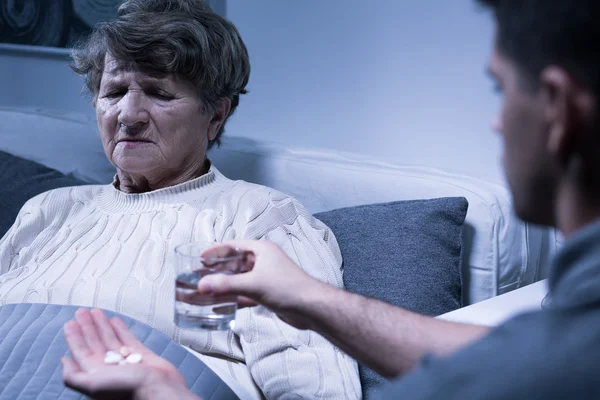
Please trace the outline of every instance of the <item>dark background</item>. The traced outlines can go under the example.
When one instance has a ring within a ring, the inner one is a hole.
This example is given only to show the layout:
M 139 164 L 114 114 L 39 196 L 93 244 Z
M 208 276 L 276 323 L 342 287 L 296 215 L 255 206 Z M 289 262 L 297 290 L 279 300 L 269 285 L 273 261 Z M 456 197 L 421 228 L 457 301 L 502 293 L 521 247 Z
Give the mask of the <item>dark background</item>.
M 22 44 L 55 47 L 69 47 L 81 36 L 87 34 L 98 21 L 108 20 L 116 16 L 116 10 L 123 0 L 0 0 L 0 43 Z

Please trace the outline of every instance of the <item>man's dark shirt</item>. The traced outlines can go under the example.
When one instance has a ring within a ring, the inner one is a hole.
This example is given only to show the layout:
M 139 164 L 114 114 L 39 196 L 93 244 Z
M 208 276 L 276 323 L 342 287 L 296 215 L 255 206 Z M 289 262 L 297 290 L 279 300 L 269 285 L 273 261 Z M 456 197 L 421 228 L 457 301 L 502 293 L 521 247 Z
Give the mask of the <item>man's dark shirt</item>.
M 550 300 L 549 308 L 520 315 L 504 323 L 480 340 L 447 358 L 439 359 L 427 356 L 414 371 L 403 378 L 385 385 L 370 398 L 419 400 L 424 399 L 545 399 L 600 399 L 600 221 L 596 221 L 571 237 L 555 258 L 549 280 Z

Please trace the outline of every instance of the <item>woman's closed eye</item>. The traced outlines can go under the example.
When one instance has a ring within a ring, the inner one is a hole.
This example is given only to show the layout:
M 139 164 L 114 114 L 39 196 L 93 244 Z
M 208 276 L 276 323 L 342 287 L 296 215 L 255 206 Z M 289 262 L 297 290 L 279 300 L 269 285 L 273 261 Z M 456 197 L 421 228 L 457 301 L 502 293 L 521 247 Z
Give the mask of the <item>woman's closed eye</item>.
M 103 97 L 110 99 L 114 99 L 123 97 L 125 95 L 126 91 L 122 90 L 114 90 L 116 91 L 112 91 L 105 93 Z
M 155 98 L 160 100 L 167 101 L 172 100 L 174 97 L 170 94 L 161 90 L 152 90 L 148 92 L 149 95 Z
M 153 97 L 159 100 L 166 101 L 172 100 L 175 97 L 170 94 L 163 91 L 155 90 L 146 92 L 148 96 Z M 105 93 L 102 97 L 109 99 L 117 99 L 125 96 L 127 92 L 126 90 L 116 90 Z

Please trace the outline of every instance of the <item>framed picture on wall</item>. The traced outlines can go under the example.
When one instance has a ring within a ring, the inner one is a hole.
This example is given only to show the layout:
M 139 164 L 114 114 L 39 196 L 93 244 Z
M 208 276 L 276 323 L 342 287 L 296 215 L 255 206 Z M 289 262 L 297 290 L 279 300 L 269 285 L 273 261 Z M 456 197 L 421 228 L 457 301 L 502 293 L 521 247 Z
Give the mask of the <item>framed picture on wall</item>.
M 50 47 L 70 47 L 80 36 L 87 34 L 98 21 L 109 20 L 115 17 L 119 6 L 124 1 L 120 0 L 4 0 L 0 2 L 0 42 L 4 43 Z
M 105 21 L 116 17 L 118 7 L 125 0 L 0 0 L 0 44 L 34 46 L 57 48 L 69 48 L 81 37 L 86 35 L 100 21 Z M 225 15 L 225 0 L 212 0 L 208 2 L 214 10 L 222 15 Z

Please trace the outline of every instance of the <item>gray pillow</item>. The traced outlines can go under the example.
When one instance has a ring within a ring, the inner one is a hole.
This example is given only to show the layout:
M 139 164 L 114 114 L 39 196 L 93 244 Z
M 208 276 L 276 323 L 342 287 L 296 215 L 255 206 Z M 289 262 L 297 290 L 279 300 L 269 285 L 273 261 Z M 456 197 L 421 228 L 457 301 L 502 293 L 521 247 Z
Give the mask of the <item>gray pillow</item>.
M 49 190 L 61 187 L 81 185 L 85 183 L 76 179 L 66 176 L 59 172 L 34 162 L 0 151 L 0 238 L 7 232 L 14 222 L 19 211 L 26 201 L 38 194 L 45 192 Z
M 462 278 L 461 274 L 462 230 L 468 206 L 467 199 L 460 197 L 425 200 L 400 201 L 387 203 L 356 206 L 315 214 L 317 218 L 329 226 L 337 238 L 343 258 L 344 272 L 343 280 L 347 290 L 392 304 L 424 315 L 435 316 L 460 308 L 462 304 L 461 300 Z M 360 376 L 364 395 L 385 379 L 364 366 L 359 365 Z

